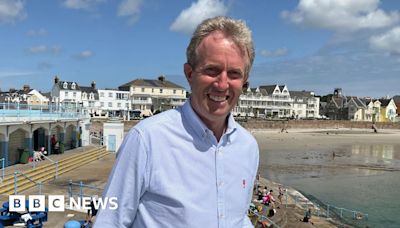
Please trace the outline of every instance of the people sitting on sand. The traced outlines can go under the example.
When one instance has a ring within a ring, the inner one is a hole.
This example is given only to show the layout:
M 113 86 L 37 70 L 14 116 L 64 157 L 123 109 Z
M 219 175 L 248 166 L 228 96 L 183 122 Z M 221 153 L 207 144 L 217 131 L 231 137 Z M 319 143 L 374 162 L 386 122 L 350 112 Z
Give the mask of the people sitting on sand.
M 260 200 L 258 201 L 262 200 L 262 199 L 264 195 L 263 194 L 263 189 L 262 191 L 261 186 L 259 186 L 257 190 L 257 200 Z
M 263 204 L 268 205 L 272 204 L 270 205 L 275 206 L 273 205 L 275 201 L 275 200 L 272 193 L 273 192 L 272 188 L 267 195 L 263 197 Z
M 308 223 L 308 222 L 312 224 L 314 223 L 311 221 L 312 211 L 311 213 L 311 208 L 309 208 L 305 213 L 305 215 L 302 221 L 306 223 Z
M 267 186 L 264 186 L 263 191 L 262 189 L 263 195 L 264 196 L 266 196 L 268 193 Z

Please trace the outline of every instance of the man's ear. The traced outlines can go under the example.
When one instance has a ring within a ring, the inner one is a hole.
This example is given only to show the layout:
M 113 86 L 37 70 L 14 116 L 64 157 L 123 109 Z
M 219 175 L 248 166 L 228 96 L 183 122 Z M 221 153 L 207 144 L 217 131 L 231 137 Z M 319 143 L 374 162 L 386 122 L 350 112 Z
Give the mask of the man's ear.
M 191 64 L 185 63 L 184 66 L 184 73 L 187 80 L 190 86 L 192 81 L 192 76 L 193 70 L 191 66 L 189 65 Z

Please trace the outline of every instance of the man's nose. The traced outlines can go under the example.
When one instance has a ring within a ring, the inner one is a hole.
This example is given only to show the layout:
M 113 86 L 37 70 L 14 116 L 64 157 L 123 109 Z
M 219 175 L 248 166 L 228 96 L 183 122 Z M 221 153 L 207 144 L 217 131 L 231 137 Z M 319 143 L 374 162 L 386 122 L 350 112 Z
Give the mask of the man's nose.
M 227 90 L 229 87 L 228 77 L 227 72 L 223 71 L 218 75 L 218 77 L 216 79 L 215 83 L 214 81 L 214 86 L 219 90 L 224 91 L 222 90 Z

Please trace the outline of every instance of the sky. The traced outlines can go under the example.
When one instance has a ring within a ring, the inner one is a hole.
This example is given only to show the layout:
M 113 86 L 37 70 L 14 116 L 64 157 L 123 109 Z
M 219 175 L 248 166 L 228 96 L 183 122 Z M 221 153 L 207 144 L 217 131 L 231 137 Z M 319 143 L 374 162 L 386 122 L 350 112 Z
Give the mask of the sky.
M 206 18 L 223 15 L 242 20 L 251 28 L 256 52 L 256 57 L 249 79 L 251 87 L 274 84 L 287 85 L 289 90 L 302 90 L 313 91 L 319 95 L 325 95 L 333 92 L 334 88 L 341 88 L 346 96 L 376 97 L 400 95 L 400 1 L 394 0 L 222 0 L 57 0 L 0 0 L 0 90 L 5 91 L 11 88 L 21 88 L 26 84 L 44 92 L 52 90 L 54 76 L 58 75 L 61 80 L 77 82 L 80 86 L 89 86 L 92 81 L 96 82 L 97 88 L 115 88 L 137 78 L 155 79 L 164 74 L 168 80 L 189 88 L 183 73 L 183 65 L 186 60 L 186 50 L 191 34 L 199 23 Z

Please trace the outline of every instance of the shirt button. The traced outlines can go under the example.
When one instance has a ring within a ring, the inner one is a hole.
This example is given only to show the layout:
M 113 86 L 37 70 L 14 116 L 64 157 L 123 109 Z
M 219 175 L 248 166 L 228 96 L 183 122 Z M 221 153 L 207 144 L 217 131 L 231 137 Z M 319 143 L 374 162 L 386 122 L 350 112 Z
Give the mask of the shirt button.
M 225 216 L 222 214 L 220 214 L 219 217 L 222 218 Z
M 219 181 L 218 186 L 221 187 L 223 186 L 223 181 Z

